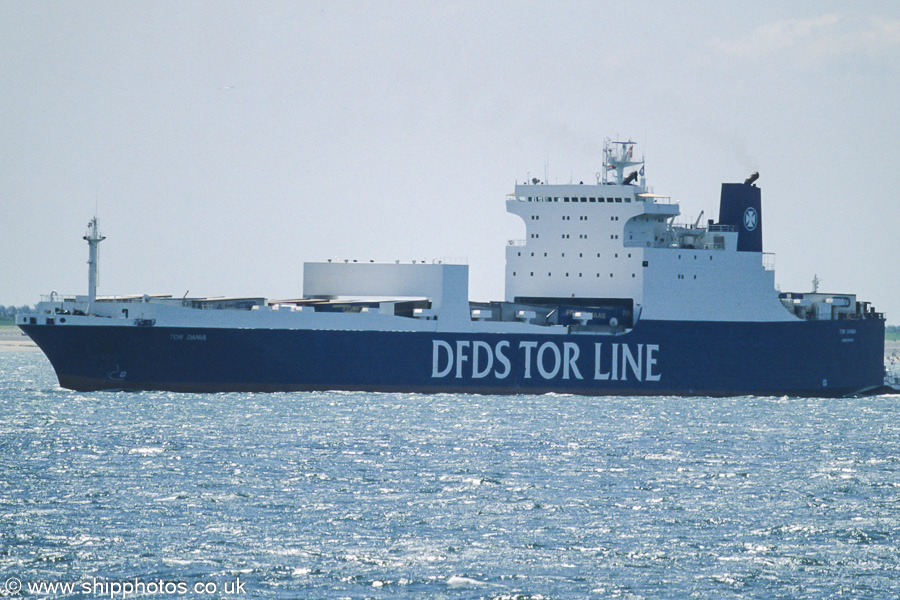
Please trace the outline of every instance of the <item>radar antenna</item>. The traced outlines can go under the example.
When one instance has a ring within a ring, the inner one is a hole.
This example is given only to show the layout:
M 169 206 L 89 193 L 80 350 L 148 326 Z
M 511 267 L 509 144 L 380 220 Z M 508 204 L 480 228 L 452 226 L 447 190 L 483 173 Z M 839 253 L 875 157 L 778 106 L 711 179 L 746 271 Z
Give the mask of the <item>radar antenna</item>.
M 625 182 L 624 170 L 629 167 L 639 165 L 643 165 L 644 160 L 634 160 L 633 153 L 635 142 L 631 141 L 621 142 L 617 141 L 613 142 L 608 137 L 604 141 L 604 163 L 602 172 L 603 178 L 603 183 L 607 183 L 607 177 L 609 171 L 615 170 L 616 184 L 623 185 Z M 635 172 L 634 176 L 636 179 L 637 175 Z

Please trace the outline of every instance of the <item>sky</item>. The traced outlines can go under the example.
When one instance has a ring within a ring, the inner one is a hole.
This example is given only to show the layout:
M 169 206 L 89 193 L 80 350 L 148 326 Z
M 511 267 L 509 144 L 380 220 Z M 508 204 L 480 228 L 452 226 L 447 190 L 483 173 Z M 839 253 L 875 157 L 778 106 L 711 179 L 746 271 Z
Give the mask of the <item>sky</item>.
M 41 2 L 0 0 L 0 305 L 35 304 L 43 293 L 87 293 L 86 223 L 97 214 L 101 232 L 99 294 L 156 294 L 296 298 L 302 294 L 302 263 L 336 258 L 384 261 L 462 257 L 469 263 L 471 300 L 502 300 L 506 241 L 525 237 L 525 223 L 505 211 L 505 196 L 531 173 L 552 182 L 592 181 L 601 164 L 603 139 L 633 139 L 645 159 L 648 185 L 679 202 L 684 220 L 716 218 L 721 182 L 742 182 L 753 170 L 760 173 L 764 251 L 775 253 L 775 282 L 782 291 L 810 291 L 814 275 L 825 292 L 854 293 L 886 314 L 888 324 L 900 324 L 900 110 L 900 4 L 894 1 L 656 2 L 484 2 L 212 2 Z

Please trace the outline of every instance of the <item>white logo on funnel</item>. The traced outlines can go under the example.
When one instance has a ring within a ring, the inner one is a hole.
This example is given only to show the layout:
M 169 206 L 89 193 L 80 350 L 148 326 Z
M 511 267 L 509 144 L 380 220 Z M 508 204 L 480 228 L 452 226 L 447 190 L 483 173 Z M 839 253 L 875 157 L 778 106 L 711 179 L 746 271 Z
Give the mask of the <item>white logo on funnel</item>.
M 749 207 L 744 211 L 743 222 L 746 230 L 751 231 L 755 230 L 757 226 L 758 222 L 758 213 L 753 207 Z

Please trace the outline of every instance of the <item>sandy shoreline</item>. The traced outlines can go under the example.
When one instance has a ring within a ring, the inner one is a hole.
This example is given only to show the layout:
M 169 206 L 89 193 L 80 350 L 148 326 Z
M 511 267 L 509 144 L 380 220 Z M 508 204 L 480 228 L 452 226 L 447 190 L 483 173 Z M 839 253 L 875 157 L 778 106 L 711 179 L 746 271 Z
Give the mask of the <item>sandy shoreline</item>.
M 0 352 L 13 351 L 39 351 L 38 347 L 16 326 L 0 326 Z

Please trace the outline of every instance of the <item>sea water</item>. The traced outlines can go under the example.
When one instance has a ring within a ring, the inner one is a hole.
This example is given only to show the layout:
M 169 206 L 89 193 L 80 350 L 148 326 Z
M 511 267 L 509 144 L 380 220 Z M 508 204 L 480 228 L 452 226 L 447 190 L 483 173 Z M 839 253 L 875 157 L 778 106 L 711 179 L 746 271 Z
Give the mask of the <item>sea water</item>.
M 76 393 L 59 388 L 47 360 L 38 352 L 0 353 L 0 595 L 32 597 L 115 598 L 539 598 L 896 598 L 900 596 L 900 427 L 896 396 L 843 399 L 663 397 L 494 396 L 343 393 L 223 394 L 125 393 Z

